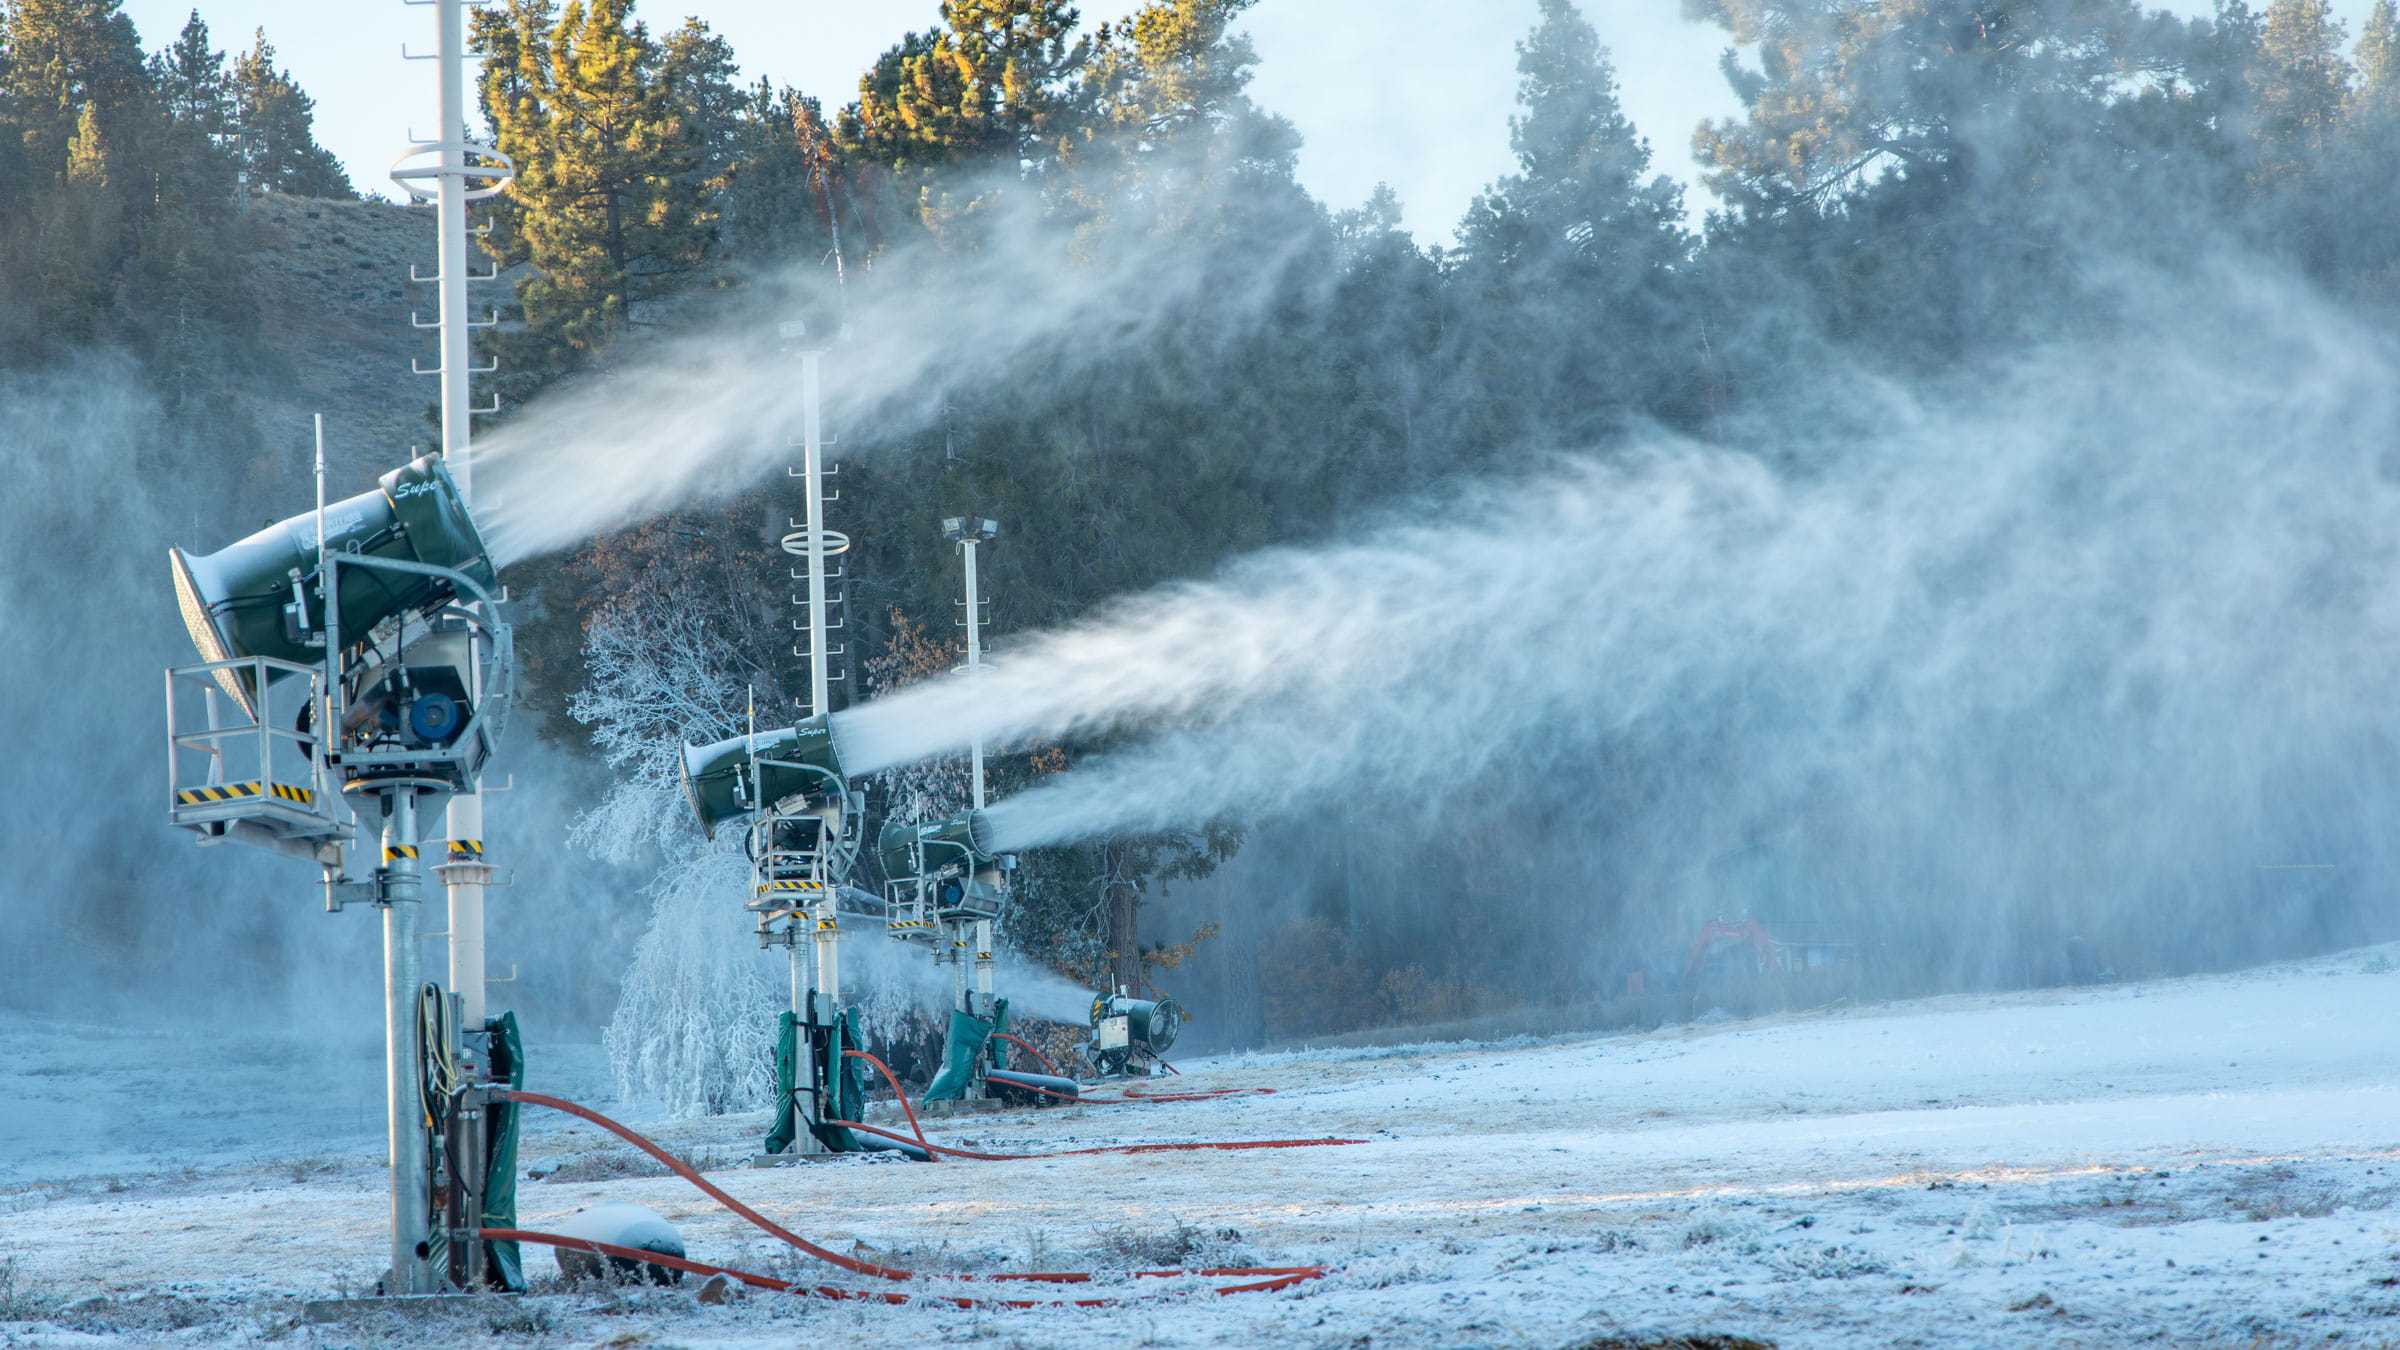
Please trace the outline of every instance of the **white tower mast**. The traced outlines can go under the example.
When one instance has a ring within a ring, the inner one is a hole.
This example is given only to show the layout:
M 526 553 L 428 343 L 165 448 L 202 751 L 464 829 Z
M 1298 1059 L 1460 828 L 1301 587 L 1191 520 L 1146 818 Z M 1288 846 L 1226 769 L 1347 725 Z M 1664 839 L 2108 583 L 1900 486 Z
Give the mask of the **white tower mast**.
M 473 506 L 472 416 L 495 409 L 471 406 L 471 376 L 495 369 L 472 365 L 470 331 L 494 322 L 469 317 L 466 290 L 469 280 L 489 281 L 497 274 L 469 275 L 467 202 L 497 195 L 513 175 L 513 166 L 495 148 L 468 140 L 465 107 L 466 64 L 465 10 L 478 0 L 405 0 L 411 4 L 432 4 L 436 11 L 438 134 L 403 154 L 391 177 L 418 200 L 432 199 L 437 215 L 438 269 L 432 277 L 411 276 L 436 283 L 439 304 L 436 323 L 415 325 L 438 329 L 440 360 L 434 371 L 417 366 L 418 374 L 439 374 L 441 446 L 446 465 L 464 503 Z M 445 829 L 448 858 L 436 868 L 446 884 L 449 913 L 448 984 L 461 1000 L 460 1023 L 470 1033 L 480 1032 L 486 1019 L 484 890 L 494 872 L 484 854 L 481 797 L 470 790 L 450 799 Z M 430 193 L 420 184 L 433 180 Z

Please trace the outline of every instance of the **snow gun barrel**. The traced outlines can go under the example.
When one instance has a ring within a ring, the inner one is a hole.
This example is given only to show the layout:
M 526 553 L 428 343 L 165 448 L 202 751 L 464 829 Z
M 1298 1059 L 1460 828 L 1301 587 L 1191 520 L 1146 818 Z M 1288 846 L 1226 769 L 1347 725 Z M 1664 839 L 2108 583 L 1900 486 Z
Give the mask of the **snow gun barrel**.
M 321 552 L 366 556 L 447 569 L 491 590 L 498 585 L 488 549 L 438 454 L 424 456 L 383 475 L 377 488 L 322 508 L 325 537 L 320 548 L 317 510 L 293 516 L 206 556 L 171 547 L 170 565 L 183 617 L 198 652 L 210 663 L 262 656 L 306 665 L 322 661 L 327 598 L 319 566 Z M 422 573 L 350 565 L 339 569 L 338 614 L 347 646 L 364 639 L 377 624 L 398 613 L 435 611 L 458 595 L 449 579 Z M 253 716 L 256 689 L 228 670 L 219 682 Z
M 894 879 L 928 877 L 959 867 L 969 874 L 992 870 L 1005 870 L 1012 865 L 992 849 L 992 830 L 984 811 L 970 810 L 944 819 L 914 824 L 887 821 L 877 837 L 877 847 L 886 877 Z
M 798 798 L 820 803 L 838 800 L 846 789 L 841 759 L 828 716 L 817 715 L 784 729 L 729 738 L 712 744 L 685 747 L 680 767 L 686 798 L 705 834 L 713 838 L 715 828 L 726 821 Z

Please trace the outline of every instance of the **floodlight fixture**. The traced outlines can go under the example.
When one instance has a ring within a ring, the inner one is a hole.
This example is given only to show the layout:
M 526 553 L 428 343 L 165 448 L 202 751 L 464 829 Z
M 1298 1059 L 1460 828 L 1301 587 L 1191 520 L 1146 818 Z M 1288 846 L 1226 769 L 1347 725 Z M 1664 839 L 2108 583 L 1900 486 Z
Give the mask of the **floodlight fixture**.
M 987 542 L 997 537 L 999 530 L 998 522 L 990 519 L 971 517 L 948 517 L 943 519 L 943 537 L 948 541 L 956 543 L 974 543 Z

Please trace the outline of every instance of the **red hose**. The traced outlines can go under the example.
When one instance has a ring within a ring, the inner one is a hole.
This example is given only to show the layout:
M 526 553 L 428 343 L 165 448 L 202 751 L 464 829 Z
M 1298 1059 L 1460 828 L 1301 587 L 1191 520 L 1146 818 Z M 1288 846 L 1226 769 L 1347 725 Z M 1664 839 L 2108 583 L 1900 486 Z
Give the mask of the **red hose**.
M 723 1275 L 753 1287 L 824 1299 L 904 1305 L 916 1302 L 941 1302 L 968 1309 L 983 1308 L 1099 1307 L 1118 1305 L 1126 1300 L 1110 1298 L 1071 1300 L 1022 1300 L 915 1294 L 806 1285 L 651 1251 L 584 1239 L 520 1229 L 478 1229 L 475 1236 L 482 1241 L 514 1241 L 589 1252 L 640 1264 L 660 1266 L 703 1275 Z M 1214 1293 L 1265 1292 L 1284 1288 L 1326 1274 L 1326 1267 L 1299 1267 L 1279 1270 L 1160 1272 L 1135 1272 L 1150 1277 L 1189 1275 L 1270 1275 L 1266 1279 L 1219 1288 Z M 1087 1282 L 1092 1276 L 960 1276 L 956 1279 L 1044 1279 L 1062 1282 Z
M 914 1272 L 859 1261 L 813 1244 L 766 1218 L 710 1182 L 693 1169 L 641 1135 L 591 1109 L 566 1100 L 520 1089 L 509 1089 L 497 1095 L 522 1103 L 543 1106 L 588 1120 L 634 1145 L 741 1217 L 784 1242 L 812 1256 L 852 1272 L 892 1280 L 915 1279 Z
M 929 1278 L 919 1273 L 849 1258 L 805 1240 L 743 1204 L 655 1143 L 594 1110 L 560 1098 L 518 1089 L 503 1089 L 494 1094 L 505 1100 L 546 1107 L 588 1120 L 634 1145 L 742 1218 L 794 1248 L 854 1273 L 901 1282 Z M 514 1229 L 477 1230 L 480 1237 L 494 1241 L 519 1240 L 554 1246 L 564 1246 L 709 1274 L 721 1273 L 760 1286 L 814 1294 L 817 1290 L 629 1248 Z M 1281 1268 L 1228 1268 L 1191 1271 L 1128 1271 L 1138 1277 L 1159 1278 L 1193 1275 L 1216 1277 L 1271 1277 L 1256 1283 L 1227 1287 L 1219 1293 L 1273 1290 L 1327 1273 L 1327 1266 Z M 1053 1283 L 1085 1283 L 1094 1279 L 1091 1273 L 1057 1272 L 943 1276 L 968 1281 L 1023 1281 Z M 881 1294 L 868 1291 L 834 1291 L 820 1296 L 906 1302 L 912 1296 Z M 966 1300 L 961 1306 L 1050 1306 L 1036 1302 L 1011 1303 L 1004 1300 Z M 1147 1148 L 1209 1147 L 1205 1145 L 1154 1145 Z M 1353 1143 L 1363 1141 L 1308 1141 Z
M 1322 1139 L 1152 1144 L 1113 1146 L 1063 1150 L 1031 1155 L 1002 1155 L 965 1150 L 933 1144 L 926 1136 L 912 1108 L 907 1108 L 907 1099 L 895 1074 L 877 1057 L 862 1050 L 844 1050 L 845 1055 L 865 1061 L 880 1071 L 902 1102 L 915 1135 L 913 1140 L 896 1132 L 855 1121 L 827 1120 L 827 1124 L 866 1132 L 922 1148 L 931 1156 L 945 1155 L 987 1161 L 1008 1161 L 1080 1155 L 1212 1150 L 1233 1151 L 1255 1149 L 1360 1144 L 1368 1141 L 1331 1138 Z M 1024 1085 L 1010 1085 L 1029 1091 L 1049 1091 Z M 1067 1094 L 1049 1093 L 1063 1098 Z
M 1034 1057 L 1053 1076 L 1063 1076 L 1053 1061 L 1039 1049 L 1030 1043 L 1011 1034 L 995 1032 L 991 1038 L 1008 1042 L 1022 1048 Z

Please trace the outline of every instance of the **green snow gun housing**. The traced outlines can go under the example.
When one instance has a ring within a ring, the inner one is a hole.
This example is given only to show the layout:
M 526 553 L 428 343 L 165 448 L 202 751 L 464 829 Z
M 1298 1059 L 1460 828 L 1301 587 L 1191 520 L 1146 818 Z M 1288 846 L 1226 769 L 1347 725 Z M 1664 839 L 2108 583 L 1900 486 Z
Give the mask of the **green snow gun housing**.
M 916 888 L 919 903 L 930 906 L 936 918 L 947 921 L 995 919 L 1004 905 L 1004 875 L 1016 868 L 1015 856 L 992 851 L 990 827 L 984 813 L 972 810 L 943 819 L 919 824 L 886 823 L 878 836 L 878 854 L 889 885 L 895 888 Z
M 274 524 L 213 554 L 199 556 L 171 547 L 170 560 L 182 615 L 199 653 L 210 663 L 260 656 L 302 664 L 321 662 L 327 618 L 325 588 L 319 569 L 318 512 L 310 511 Z M 426 455 L 382 476 L 379 488 L 323 507 L 324 551 L 420 564 L 457 573 L 489 591 L 498 583 L 486 546 L 439 455 Z M 385 619 L 412 612 L 432 614 L 458 595 L 450 579 L 424 573 L 353 566 L 338 568 L 338 618 L 346 647 L 357 644 Z M 225 670 L 218 683 L 254 717 L 258 712 L 252 677 Z
M 828 715 L 817 715 L 786 729 L 730 738 L 712 744 L 686 747 L 681 760 L 681 775 L 686 796 L 704 833 L 712 839 L 717 825 L 765 807 L 775 807 L 799 798 L 817 804 L 845 801 L 845 780 Z

